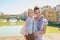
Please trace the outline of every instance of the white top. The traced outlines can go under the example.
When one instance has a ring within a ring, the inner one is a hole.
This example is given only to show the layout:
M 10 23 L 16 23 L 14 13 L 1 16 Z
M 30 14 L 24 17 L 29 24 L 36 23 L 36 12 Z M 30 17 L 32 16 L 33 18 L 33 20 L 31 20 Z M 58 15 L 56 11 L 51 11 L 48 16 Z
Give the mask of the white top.
M 41 27 L 41 29 L 42 31 L 44 26 L 45 28 L 48 24 L 47 18 L 46 20 L 44 17 L 43 22 L 43 23 Z M 38 38 L 38 40 L 44 40 L 45 39 L 43 35 L 39 35 Z

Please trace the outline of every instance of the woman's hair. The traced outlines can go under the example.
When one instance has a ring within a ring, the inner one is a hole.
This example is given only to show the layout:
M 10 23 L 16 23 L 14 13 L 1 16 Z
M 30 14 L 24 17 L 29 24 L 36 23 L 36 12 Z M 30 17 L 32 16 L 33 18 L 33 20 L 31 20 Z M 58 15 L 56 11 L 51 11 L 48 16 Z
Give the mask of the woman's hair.
M 28 9 L 28 17 L 30 12 L 30 11 L 34 11 L 32 9 Z
M 40 8 L 36 6 L 35 8 L 34 6 L 34 13 L 36 10 L 40 10 L 40 13 L 42 13 Z
M 36 6 L 35 8 L 34 6 L 34 11 L 40 9 L 40 8 Z

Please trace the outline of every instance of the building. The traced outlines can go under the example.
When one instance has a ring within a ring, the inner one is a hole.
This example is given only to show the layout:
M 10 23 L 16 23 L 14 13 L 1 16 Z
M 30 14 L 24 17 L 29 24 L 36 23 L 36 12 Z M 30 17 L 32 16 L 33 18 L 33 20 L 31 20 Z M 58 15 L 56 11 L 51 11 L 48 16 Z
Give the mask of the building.
M 60 5 L 55 5 L 57 6 L 53 8 L 57 11 L 55 12 L 59 12 L 60 10 Z
M 57 16 L 57 22 L 59 25 L 60 21 L 60 5 L 56 5 L 58 6 L 54 7 L 54 10 L 56 10 Z
M 42 13 L 44 16 L 48 21 L 56 23 L 57 22 L 56 18 L 57 20 L 57 16 L 55 15 L 57 15 L 55 10 L 49 6 L 44 6 L 42 9 Z
M 57 24 L 59 24 L 60 22 L 60 12 L 57 12 Z

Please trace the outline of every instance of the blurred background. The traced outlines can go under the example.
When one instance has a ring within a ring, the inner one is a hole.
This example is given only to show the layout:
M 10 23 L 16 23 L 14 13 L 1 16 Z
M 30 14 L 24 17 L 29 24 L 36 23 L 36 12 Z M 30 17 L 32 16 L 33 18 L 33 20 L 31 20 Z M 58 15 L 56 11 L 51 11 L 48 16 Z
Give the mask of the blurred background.
M 46 36 L 49 36 L 47 37 L 53 40 L 54 39 L 55 40 L 60 40 L 60 39 L 59 39 L 56 37 L 58 39 L 55 39 L 55 37 L 53 39 L 53 36 L 56 36 L 57 36 L 58 33 L 60 35 L 60 0 L 49 0 L 51 1 L 47 0 L 0 0 L 0 37 L 6 37 L 9 36 L 7 37 L 14 36 L 21 36 L 20 31 L 22 28 L 23 27 L 24 27 L 27 16 L 27 11 L 29 8 L 33 8 L 32 9 L 36 6 L 40 7 L 41 11 L 41 12 L 48 21 L 48 24 L 46 34 L 50 34 Z M 4 39 L 0 38 L 2 40 Z M 51 36 L 52 33 L 53 35 Z M 60 37 L 60 36 L 59 36 L 59 37 Z M 51 37 L 51 38 L 50 38 L 50 37 Z

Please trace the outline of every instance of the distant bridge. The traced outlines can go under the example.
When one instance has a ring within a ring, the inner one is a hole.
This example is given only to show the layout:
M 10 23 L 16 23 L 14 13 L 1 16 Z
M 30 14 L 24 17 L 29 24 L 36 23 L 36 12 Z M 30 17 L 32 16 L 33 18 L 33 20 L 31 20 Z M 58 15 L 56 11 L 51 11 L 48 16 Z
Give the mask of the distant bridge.
M 0 19 L 6 19 L 8 21 L 11 19 L 16 19 L 18 22 L 20 18 L 20 16 L 16 15 L 0 15 Z

